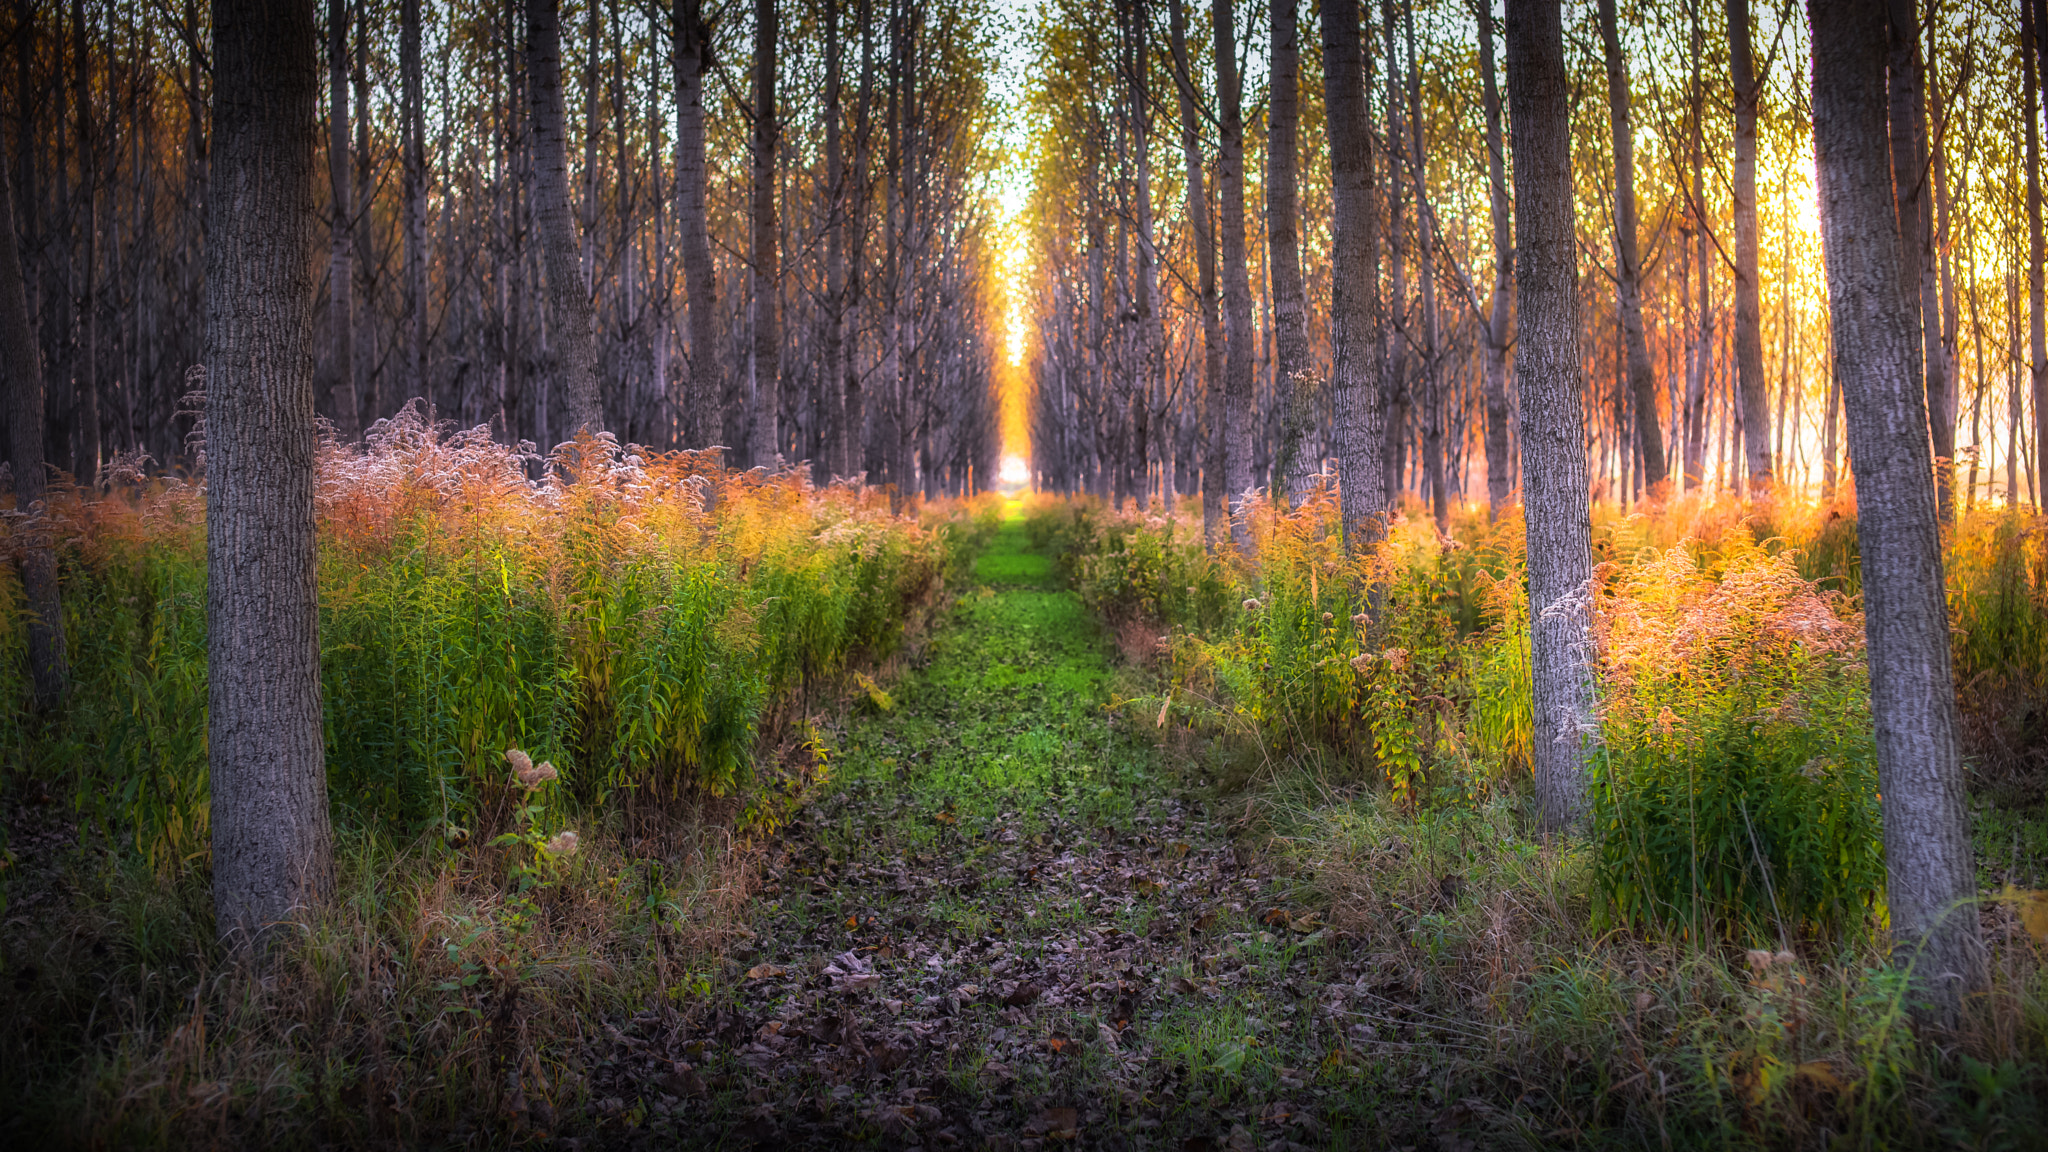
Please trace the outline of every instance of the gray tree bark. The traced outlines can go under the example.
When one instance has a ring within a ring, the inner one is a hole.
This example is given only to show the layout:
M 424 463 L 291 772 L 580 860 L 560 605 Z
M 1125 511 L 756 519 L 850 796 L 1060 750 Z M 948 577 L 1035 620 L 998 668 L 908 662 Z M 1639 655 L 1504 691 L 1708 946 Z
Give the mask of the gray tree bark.
M 603 430 L 603 415 L 596 374 L 595 319 L 589 288 L 583 278 L 576 227 L 567 181 L 558 0 L 527 0 L 527 63 L 532 122 L 534 213 L 546 270 L 549 330 L 552 346 L 552 393 L 560 398 L 568 415 L 565 439 L 584 431 L 595 434 Z
M 719 416 L 723 405 L 721 361 L 716 330 L 716 275 L 709 244 L 703 79 L 711 64 L 709 29 L 703 20 L 701 0 L 675 0 L 673 7 L 673 69 L 677 100 L 676 210 L 680 256 L 683 268 L 689 329 L 688 382 L 683 405 L 683 443 L 690 448 L 704 448 L 721 436 L 729 446 L 738 443 Z
M 93 58 L 88 52 L 84 0 L 72 0 L 72 18 L 75 59 L 72 70 L 80 178 L 80 220 L 76 229 L 80 251 L 73 313 L 77 327 L 73 363 L 75 429 L 72 450 L 75 471 L 83 482 L 95 483 L 102 456 L 97 351 L 98 188 L 99 178 L 96 127 L 90 83 Z
M 839 39 L 841 0 L 825 0 L 825 39 L 826 73 L 823 114 L 824 120 L 826 185 L 824 265 L 825 277 L 820 404 L 829 411 L 820 414 L 828 429 L 820 455 L 825 473 L 851 474 L 845 465 L 849 437 L 841 382 L 845 378 L 844 327 L 845 297 L 844 216 L 847 193 L 844 155 L 841 135 L 843 71 L 843 49 Z
M 1269 122 L 1266 185 L 1266 217 L 1274 333 L 1276 392 L 1286 405 L 1279 473 L 1289 500 L 1298 505 L 1321 461 L 1315 449 L 1324 420 L 1325 400 L 1320 382 L 1311 375 L 1306 320 L 1306 303 L 1299 250 L 1298 161 L 1299 77 L 1298 14 L 1295 0 L 1270 0 L 1270 43 Z
M 328 131 L 328 168 L 333 217 L 330 230 L 329 303 L 332 378 L 329 406 L 336 415 L 336 433 L 346 443 L 361 437 L 361 409 L 356 379 L 353 319 L 353 207 L 350 166 L 348 17 L 346 0 L 329 0 L 327 39 L 329 100 Z
M 2041 28 L 2036 0 L 2022 0 L 2022 47 L 2025 137 L 2026 203 L 2029 237 L 2027 268 L 2029 328 L 2029 389 L 2034 408 L 2036 438 L 2034 447 L 2035 475 L 2048 480 L 2048 299 L 2044 299 L 2044 260 L 2048 260 L 2048 244 L 2044 244 L 2042 209 L 2040 126 L 2040 38 L 2048 29 Z
M 13 198 L 5 164 L 0 164 L 0 372 L 5 372 L 8 449 L 17 513 L 34 516 L 37 505 L 45 500 L 47 484 L 44 439 L 46 432 L 44 383 L 40 350 L 31 322 L 25 282 L 17 244 Z M 64 695 L 68 661 L 57 562 L 46 526 L 14 529 L 26 537 L 18 559 L 26 604 L 31 682 L 35 705 L 43 711 L 55 707 Z
M 1356 0 L 1325 0 L 1320 6 L 1326 113 L 1332 185 L 1332 392 L 1336 424 L 1340 503 L 1345 547 L 1353 556 L 1368 553 L 1386 536 L 1388 495 L 1382 459 L 1385 437 L 1379 361 L 1384 349 L 1384 325 L 1377 280 L 1378 242 L 1371 135 L 1366 98 L 1367 66 Z
M 1449 532 L 1449 509 L 1445 467 L 1445 416 L 1440 376 L 1435 264 L 1435 221 L 1427 193 L 1425 139 L 1419 64 L 1412 0 L 1403 0 L 1402 8 L 1408 57 L 1408 101 L 1412 148 L 1410 166 L 1414 185 L 1417 225 L 1419 275 L 1422 298 L 1419 335 L 1415 342 L 1422 359 L 1423 423 L 1422 443 L 1424 473 L 1429 486 L 1433 520 L 1441 537 Z
M 1755 499 L 1767 496 L 1774 482 L 1768 390 L 1762 351 L 1756 180 L 1757 117 L 1762 86 L 1755 75 L 1751 49 L 1749 0 L 1727 0 L 1731 79 L 1734 113 L 1733 205 L 1735 252 L 1734 358 L 1741 404 L 1749 497 Z
M 208 739 L 216 928 L 224 940 L 247 944 L 325 897 L 333 887 L 332 838 L 327 805 L 320 687 L 314 503 L 315 420 L 312 333 L 317 32 L 312 0 L 216 0 L 213 9 L 212 173 L 206 251 L 208 658 Z
M 1593 725 L 1590 622 L 1591 538 L 1582 377 L 1573 190 L 1570 171 L 1569 79 L 1564 68 L 1560 0 L 1507 0 L 1505 45 L 1511 116 L 1518 262 L 1519 322 L 1516 380 L 1520 389 L 1533 695 L 1532 756 L 1540 825 L 1550 831 L 1578 827 L 1583 821 L 1587 796 L 1583 772 L 1584 737 Z
M 775 0 L 755 0 L 753 91 L 751 258 L 753 320 L 751 385 L 752 435 L 748 463 L 752 466 L 775 466 L 779 451 L 778 419 L 781 405 L 781 371 L 779 228 L 776 197 L 778 127 Z
M 1206 436 L 1202 461 L 1201 491 L 1205 542 L 1214 551 L 1225 525 L 1225 439 L 1221 430 L 1225 399 L 1225 351 L 1217 277 L 1215 242 L 1207 196 L 1200 143 L 1200 113 L 1186 41 L 1186 18 L 1183 0 L 1169 0 L 1170 45 L 1173 56 L 1186 178 L 1187 213 L 1193 230 L 1198 280 L 1197 288 L 1202 324 L 1204 378 L 1203 423 Z
M 403 272 L 404 322 L 402 331 L 406 387 L 410 397 L 432 399 L 426 375 L 427 321 L 426 180 L 424 149 L 424 100 L 421 67 L 421 21 L 420 0 L 403 0 L 401 7 L 401 128 L 404 240 Z
M 1490 216 L 1494 249 L 1494 272 L 1490 310 L 1485 324 L 1482 385 L 1485 410 L 1485 436 L 1489 522 L 1496 521 L 1508 505 L 1514 483 L 1514 469 L 1509 446 L 1509 407 L 1506 387 L 1510 308 L 1513 286 L 1513 253 L 1512 222 L 1505 170 L 1505 146 L 1502 129 L 1501 103 L 1496 76 L 1492 0 L 1478 0 L 1477 8 L 1490 196 Z M 1663 458 L 1651 403 L 1650 435 L 1658 444 L 1658 459 Z M 1648 355 L 1645 347 L 1641 360 L 1648 377 Z
M 1912 370 L 1923 381 L 1937 478 L 1937 503 L 1943 523 L 1953 519 L 1954 414 L 1948 403 L 1948 375 L 1943 355 L 1934 253 L 1923 70 L 1919 50 L 1915 0 L 1888 0 L 1887 90 L 1890 134 L 1890 158 L 1901 245 L 1900 273 L 1917 340 Z
M 1899 267 L 1903 255 L 1888 152 L 1885 10 L 1856 0 L 1808 0 L 1814 52 L 1812 72 L 1814 141 L 1832 329 L 1834 372 L 1842 388 L 1858 502 L 1872 714 L 1875 724 L 1895 959 L 1911 968 L 1915 986 L 1940 1018 L 1954 1018 L 1962 993 L 1986 982 L 1986 959 L 1974 905 L 1975 885 L 1958 743 L 1939 528 L 1922 381 L 1913 371 L 1918 332 Z
M 1645 489 L 1659 495 L 1668 487 L 1668 466 L 1657 416 L 1657 384 L 1649 355 L 1643 319 L 1638 211 L 1635 193 L 1632 114 L 1627 65 L 1620 45 L 1614 0 L 1599 0 L 1599 19 L 1604 52 L 1615 169 L 1614 218 L 1617 258 L 1617 295 L 1630 391 L 1634 399 L 1636 448 L 1641 457 Z
M 1231 507 L 1233 544 L 1241 550 L 1250 546 L 1249 524 L 1241 513 L 1241 502 L 1254 485 L 1251 456 L 1253 412 L 1254 331 L 1245 226 L 1243 116 L 1234 22 L 1234 0 L 1212 0 L 1213 42 L 1217 78 L 1219 113 L 1218 196 L 1227 354 L 1222 417 L 1217 423 L 1225 442 L 1223 472 Z

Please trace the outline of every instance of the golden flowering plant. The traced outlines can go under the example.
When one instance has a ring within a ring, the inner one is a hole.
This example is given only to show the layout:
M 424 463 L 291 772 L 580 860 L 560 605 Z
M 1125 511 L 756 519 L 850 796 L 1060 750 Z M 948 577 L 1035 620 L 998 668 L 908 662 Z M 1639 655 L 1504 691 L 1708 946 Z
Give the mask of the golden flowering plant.
M 1622 569 L 1599 599 L 1597 656 L 1603 712 L 1593 794 L 1598 886 L 1610 915 L 1623 922 L 1714 936 L 1774 939 L 1827 937 L 1858 924 L 1879 905 L 1884 877 L 1874 755 L 1870 734 L 1860 618 L 1845 614 L 1842 601 L 1801 576 L 1790 553 L 1772 554 L 1752 543 L 1725 541 L 1714 572 L 1682 543 Z

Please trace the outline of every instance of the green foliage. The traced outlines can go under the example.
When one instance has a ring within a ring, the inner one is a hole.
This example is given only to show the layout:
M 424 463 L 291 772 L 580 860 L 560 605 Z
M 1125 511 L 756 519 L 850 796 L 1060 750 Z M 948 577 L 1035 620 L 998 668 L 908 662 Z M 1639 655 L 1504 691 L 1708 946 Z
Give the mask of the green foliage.
M 795 689 L 895 645 L 909 611 L 931 594 L 947 561 L 947 523 L 921 527 L 854 489 L 815 490 L 798 478 L 733 476 L 691 453 L 642 459 L 600 438 L 564 448 L 540 485 L 526 481 L 527 459 L 475 432 L 446 437 L 413 413 L 383 427 L 366 452 L 329 451 L 321 463 L 321 643 L 329 792 L 342 819 L 412 833 L 505 797 L 499 754 L 515 745 L 560 765 L 565 783 L 582 803 L 598 804 L 621 789 L 726 794 L 746 781 L 759 734 Z M 0 634 L 0 740 L 35 774 L 70 786 L 82 810 L 165 874 L 206 858 L 207 845 L 204 517 L 201 491 L 167 479 L 139 497 L 66 504 L 59 530 L 74 687 L 63 714 L 46 720 L 27 714 L 20 593 L 10 568 L 0 578 L 0 597 L 18 623 Z

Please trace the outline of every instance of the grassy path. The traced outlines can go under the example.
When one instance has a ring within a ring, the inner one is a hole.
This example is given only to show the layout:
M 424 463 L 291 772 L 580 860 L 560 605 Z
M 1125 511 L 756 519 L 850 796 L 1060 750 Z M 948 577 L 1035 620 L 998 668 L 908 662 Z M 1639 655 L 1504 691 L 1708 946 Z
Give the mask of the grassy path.
M 671 1146 L 1251 1148 L 1376 1145 L 1415 1134 L 1451 1102 L 1428 1068 L 1359 1060 L 1352 1046 L 1373 1034 L 1350 1003 L 1374 998 L 1373 958 L 1348 955 L 1308 920 L 1283 916 L 1287 894 L 1160 762 L 1147 717 L 1105 709 L 1113 676 L 1106 639 L 1012 519 L 978 561 L 977 581 L 928 645 L 926 666 L 897 685 L 891 708 L 867 707 L 846 732 L 833 786 L 775 848 L 753 918 L 755 936 L 685 1009 L 644 1012 L 618 1032 L 613 1060 L 594 1080 L 607 1142 Z

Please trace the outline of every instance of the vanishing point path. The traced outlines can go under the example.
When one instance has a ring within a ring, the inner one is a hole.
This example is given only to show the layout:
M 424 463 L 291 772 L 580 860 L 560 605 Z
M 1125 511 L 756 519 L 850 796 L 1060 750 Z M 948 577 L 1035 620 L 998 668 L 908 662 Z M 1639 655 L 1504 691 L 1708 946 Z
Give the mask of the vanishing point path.
M 753 938 L 709 975 L 705 994 L 619 1022 L 592 1093 L 612 1115 L 599 1140 L 617 1147 L 767 1147 L 1231 1149 L 1439 1145 L 1432 1123 L 1450 1104 L 1448 1071 L 1372 1038 L 1398 1026 L 1400 991 L 1371 956 L 1287 913 L 1290 889 L 1237 843 L 1188 767 L 1168 764 L 1142 706 L 1111 711 L 1111 645 L 1013 517 L 978 560 L 975 579 L 923 650 L 923 664 L 849 724 L 830 787 L 775 844 L 752 915 Z

